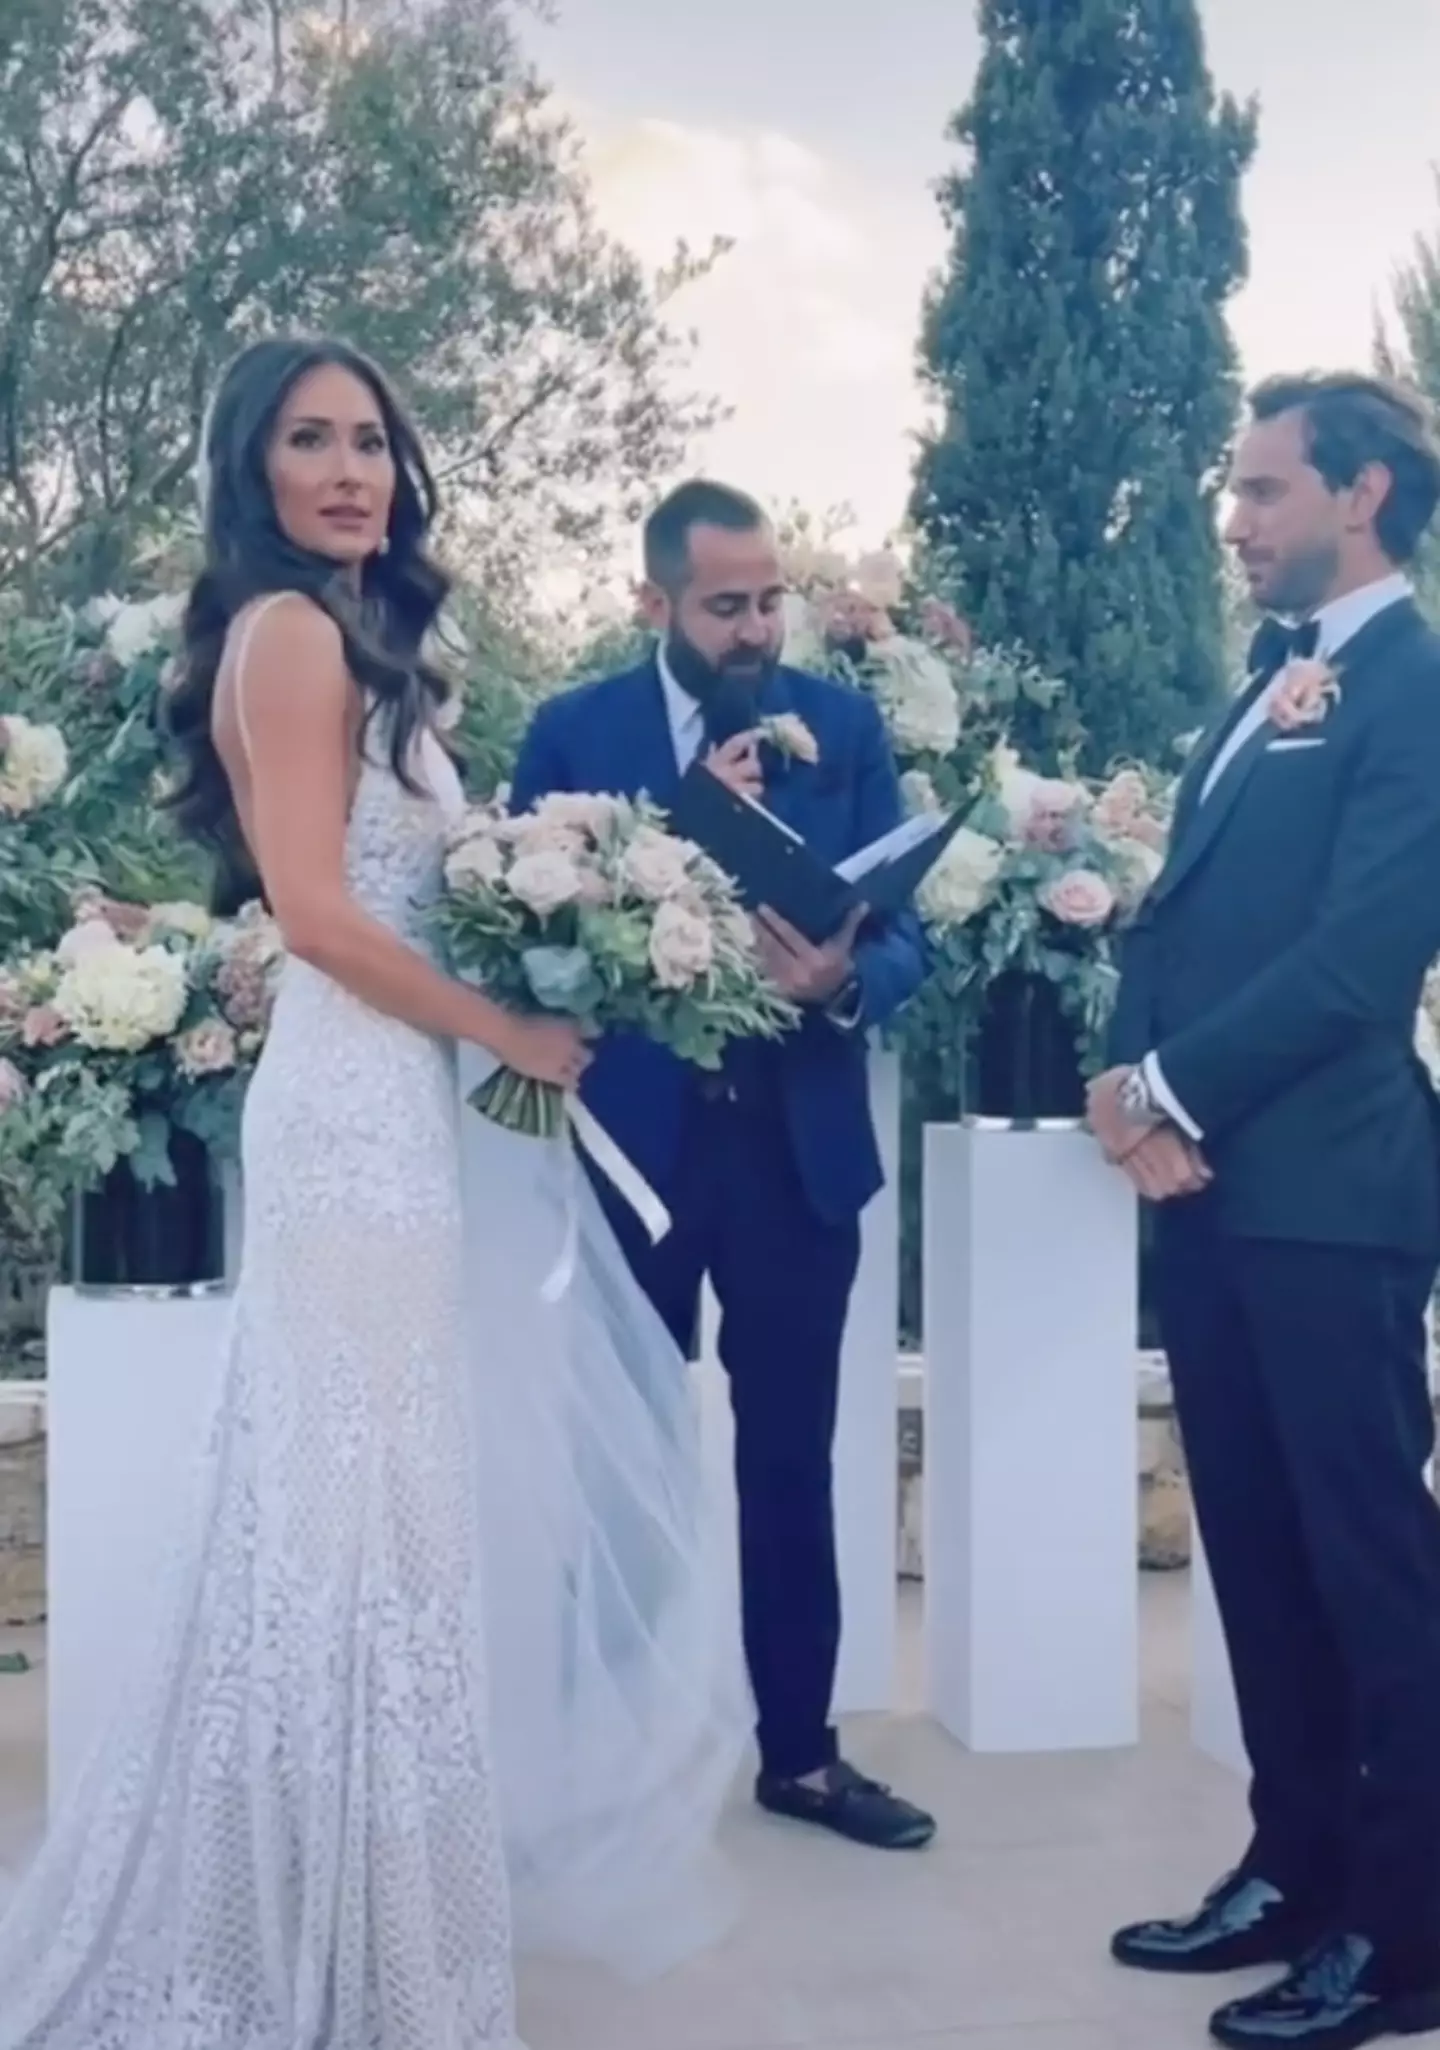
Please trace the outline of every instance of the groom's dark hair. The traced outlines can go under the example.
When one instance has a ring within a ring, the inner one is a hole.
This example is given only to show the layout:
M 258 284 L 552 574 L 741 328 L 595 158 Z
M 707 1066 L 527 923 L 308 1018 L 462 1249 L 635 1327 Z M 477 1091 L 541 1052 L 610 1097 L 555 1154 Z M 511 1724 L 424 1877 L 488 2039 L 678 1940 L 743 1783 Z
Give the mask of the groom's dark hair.
M 704 479 L 692 479 L 675 488 L 652 510 L 643 527 L 643 552 L 645 573 L 648 580 L 671 594 L 684 585 L 689 572 L 689 535 L 696 525 L 710 525 L 738 533 L 752 533 L 766 524 L 767 517 L 758 500 L 730 486 Z
M 1400 565 L 1412 561 L 1440 503 L 1440 448 L 1431 411 L 1422 395 L 1397 381 L 1358 373 L 1314 373 L 1274 377 L 1258 385 L 1248 399 L 1253 419 L 1264 422 L 1293 411 L 1302 413 L 1308 459 L 1332 491 L 1350 486 L 1369 463 L 1380 464 L 1390 473 L 1392 484 L 1375 522 L 1377 539 L 1390 560 Z

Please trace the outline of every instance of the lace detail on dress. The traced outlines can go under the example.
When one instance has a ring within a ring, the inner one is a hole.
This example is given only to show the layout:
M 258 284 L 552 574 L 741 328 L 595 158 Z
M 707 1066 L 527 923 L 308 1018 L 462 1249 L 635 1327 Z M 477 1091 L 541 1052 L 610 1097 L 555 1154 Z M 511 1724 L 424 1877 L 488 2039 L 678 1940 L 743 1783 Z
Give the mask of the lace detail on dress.
M 463 1389 L 462 1275 L 456 1084 L 452 1049 L 376 1013 L 303 963 L 288 965 L 244 1120 L 245 1253 L 221 1395 L 187 1540 L 158 1599 L 160 1629 L 135 1685 L 53 1829 L 0 1931 L 0 2050 L 515 2050 L 508 1892 L 489 1759 L 473 1435 Z M 418 756 L 434 795 L 414 796 L 376 762 L 363 767 L 347 839 L 350 885 L 364 908 L 410 939 L 438 884 L 447 815 L 460 804 L 459 780 L 429 735 Z

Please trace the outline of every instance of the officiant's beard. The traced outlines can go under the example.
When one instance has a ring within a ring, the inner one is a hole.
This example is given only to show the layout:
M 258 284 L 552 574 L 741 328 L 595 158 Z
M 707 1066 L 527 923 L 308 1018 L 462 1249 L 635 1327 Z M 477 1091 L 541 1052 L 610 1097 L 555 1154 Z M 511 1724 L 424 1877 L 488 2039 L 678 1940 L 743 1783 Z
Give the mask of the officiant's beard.
M 737 695 L 742 691 L 758 700 L 778 665 L 778 657 L 769 650 L 748 648 L 732 650 L 714 663 L 672 623 L 665 637 L 665 657 L 677 684 L 703 706 L 719 695 Z

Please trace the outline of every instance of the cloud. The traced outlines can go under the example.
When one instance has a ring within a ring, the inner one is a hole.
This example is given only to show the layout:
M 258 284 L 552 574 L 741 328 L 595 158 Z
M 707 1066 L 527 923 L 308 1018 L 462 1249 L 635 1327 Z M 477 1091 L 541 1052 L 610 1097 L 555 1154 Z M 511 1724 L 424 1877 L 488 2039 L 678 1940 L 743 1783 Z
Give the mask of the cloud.
M 660 265 L 682 239 L 698 249 L 724 237 L 734 246 L 675 306 L 675 317 L 697 332 L 695 376 L 734 410 L 698 455 L 706 468 L 772 499 L 799 499 L 818 512 L 843 502 L 855 508 L 859 539 L 879 540 L 903 515 L 914 432 L 922 416 L 913 368 L 920 299 L 927 274 L 944 249 L 938 219 L 924 194 L 913 208 L 897 210 L 825 158 L 784 133 L 695 127 L 665 119 L 610 123 L 593 109 L 573 106 L 602 223 L 648 262 Z

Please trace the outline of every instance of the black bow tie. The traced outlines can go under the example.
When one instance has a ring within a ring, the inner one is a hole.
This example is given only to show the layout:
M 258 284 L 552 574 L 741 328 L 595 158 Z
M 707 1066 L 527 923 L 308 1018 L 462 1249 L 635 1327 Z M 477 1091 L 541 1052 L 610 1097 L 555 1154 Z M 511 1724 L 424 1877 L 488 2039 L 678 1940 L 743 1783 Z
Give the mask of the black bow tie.
M 1251 643 L 1248 659 L 1248 673 L 1252 680 L 1265 681 L 1276 675 L 1292 659 L 1307 659 L 1315 654 L 1318 643 L 1318 621 L 1311 620 L 1293 628 L 1274 618 L 1267 617 L 1260 625 Z

